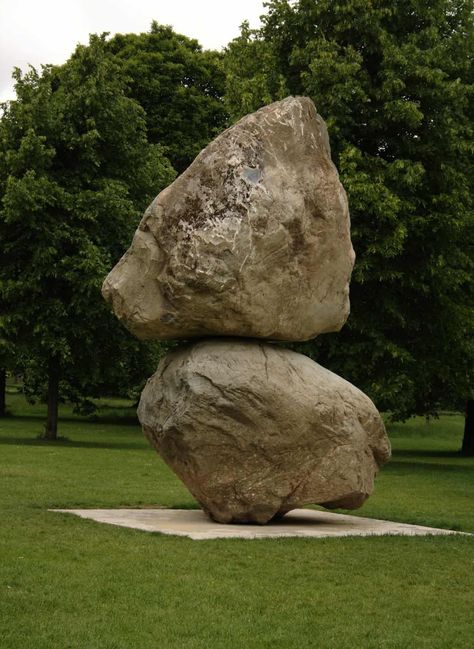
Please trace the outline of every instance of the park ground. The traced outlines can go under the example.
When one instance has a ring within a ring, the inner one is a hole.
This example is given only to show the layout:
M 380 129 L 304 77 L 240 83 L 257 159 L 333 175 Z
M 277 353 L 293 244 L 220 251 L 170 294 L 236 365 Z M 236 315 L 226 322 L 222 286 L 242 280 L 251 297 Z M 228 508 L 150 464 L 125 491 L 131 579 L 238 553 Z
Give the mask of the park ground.
M 47 508 L 164 506 L 178 508 L 196 508 L 196 503 L 144 439 L 128 403 L 108 400 L 93 418 L 75 417 L 66 405 L 61 411 L 60 434 L 65 438 L 51 444 L 38 439 L 44 416 L 43 406 L 26 405 L 20 394 L 7 395 L 11 416 L 0 421 L 0 648 L 5 649 L 301 649 L 401 649 L 422 648 L 471 649 L 474 645 L 474 536 L 236 540 L 197 541 L 103 525 L 68 515 L 49 512 Z M 380 472 L 374 496 L 357 512 L 366 516 L 474 532 L 474 458 L 459 457 L 463 426 L 462 416 L 448 413 L 435 420 L 415 419 L 388 427 L 394 451 L 392 461 Z

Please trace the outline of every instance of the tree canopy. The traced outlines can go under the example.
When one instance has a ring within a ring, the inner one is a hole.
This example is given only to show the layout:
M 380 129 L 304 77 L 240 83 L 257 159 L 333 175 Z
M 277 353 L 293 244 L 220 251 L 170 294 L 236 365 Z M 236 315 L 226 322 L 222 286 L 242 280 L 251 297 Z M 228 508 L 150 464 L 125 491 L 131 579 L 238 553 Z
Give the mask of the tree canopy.
M 115 56 L 129 80 L 128 95 L 138 101 L 145 110 L 149 142 L 161 144 L 175 169 L 180 173 L 190 164 L 195 157 L 226 124 L 227 116 L 223 102 L 225 79 L 221 64 L 221 55 L 214 51 L 204 51 L 197 41 L 176 33 L 169 27 L 153 22 L 149 33 L 117 35 L 109 41 L 107 47 Z
M 5 105 L 0 130 L 0 194 L 3 198 L 0 211 L 0 235 L 2 258 L 0 273 L 1 318 L 4 338 L 16 346 L 22 356 L 27 387 L 36 395 L 44 388 L 44 376 L 49 376 L 50 419 L 46 433 L 55 436 L 54 414 L 59 387 L 63 395 L 77 400 L 86 396 L 97 396 L 118 383 L 127 385 L 146 376 L 143 367 L 153 350 L 131 339 L 110 314 L 100 294 L 101 281 L 126 248 L 143 210 L 151 199 L 174 178 L 175 172 L 159 146 L 147 142 L 145 114 L 140 105 L 126 96 L 126 81 L 119 67 L 107 52 L 105 37 L 92 36 L 88 46 L 79 46 L 66 64 L 58 67 L 46 66 L 41 73 L 32 68 L 24 75 L 15 71 L 17 100 Z
M 357 384 L 395 417 L 435 413 L 439 408 L 458 406 L 471 395 L 474 351 L 473 93 L 473 0 L 396 1 L 390 0 L 270 0 L 259 31 L 243 25 L 240 36 L 229 44 L 225 54 L 203 51 L 199 43 L 154 22 L 149 33 L 91 37 L 89 46 L 79 46 L 66 65 L 15 73 L 17 100 L 4 105 L 0 128 L 0 244 L 3 262 L 0 271 L 0 364 L 21 362 L 30 393 L 40 394 L 46 372 L 63 394 L 78 401 L 117 388 L 124 389 L 150 373 L 154 350 L 133 340 L 111 317 L 98 289 L 104 276 L 122 254 L 146 204 L 181 171 L 210 140 L 232 120 L 289 94 L 310 96 L 328 124 L 334 160 L 349 197 L 356 262 L 351 289 L 352 314 L 341 333 L 326 335 L 300 347 L 314 358 Z
M 432 413 L 440 408 L 458 405 L 471 393 L 473 366 L 474 283 L 472 171 L 473 137 L 473 5 L 471 0 L 447 0 L 395 2 L 391 0 L 301 0 L 294 2 L 271 0 L 261 30 L 250 30 L 244 25 L 240 36 L 229 44 L 226 55 L 227 88 L 226 101 L 233 118 L 289 94 L 309 95 L 328 124 L 334 160 L 349 197 L 353 240 L 357 258 L 351 286 L 352 313 L 341 333 L 321 337 L 304 348 L 314 357 L 367 391 L 382 410 L 390 410 L 395 417 Z

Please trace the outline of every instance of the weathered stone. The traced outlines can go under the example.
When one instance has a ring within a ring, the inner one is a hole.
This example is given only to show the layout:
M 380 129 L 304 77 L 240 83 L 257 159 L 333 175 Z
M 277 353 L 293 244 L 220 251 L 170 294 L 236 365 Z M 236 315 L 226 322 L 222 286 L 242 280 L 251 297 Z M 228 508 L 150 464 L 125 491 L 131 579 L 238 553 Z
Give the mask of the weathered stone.
M 369 398 L 351 384 L 302 355 L 275 345 L 234 340 L 208 340 L 171 352 L 165 357 L 143 391 L 138 412 L 145 434 L 163 458 L 187 486 L 206 512 L 218 522 L 265 522 L 290 510 L 311 503 L 332 507 L 357 508 L 372 493 L 374 477 L 379 467 L 390 456 L 390 447 L 380 415 Z
M 331 159 L 326 126 L 309 98 L 290 97 L 249 115 L 224 132 L 202 151 L 189 168 L 158 196 L 147 210 L 134 237 L 131 247 L 104 281 L 103 293 L 117 315 L 133 334 L 144 339 L 165 339 L 209 335 L 227 335 L 285 340 L 303 340 L 341 328 L 349 313 L 348 287 L 354 256 L 350 238 L 347 199 Z

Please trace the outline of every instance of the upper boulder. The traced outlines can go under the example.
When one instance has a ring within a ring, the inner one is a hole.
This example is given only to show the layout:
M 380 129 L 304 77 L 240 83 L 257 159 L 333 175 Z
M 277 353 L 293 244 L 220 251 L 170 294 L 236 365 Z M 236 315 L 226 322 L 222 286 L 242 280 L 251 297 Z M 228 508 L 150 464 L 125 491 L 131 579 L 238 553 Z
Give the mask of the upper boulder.
M 354 260 L 346 195 L 331 159 L 326 125 L 309 98 L 289 97 L 250 114 L 222 133 L 201 152 L 187 170 L 158 195 L 146 211 L 129 249 L 104 281 L 103 294 L 128 329 L 141 339 L 167 339 L 209 335 L 224 335 L 286 340 L 304 340 L 342 328 L 349 312 L 349 282 Z

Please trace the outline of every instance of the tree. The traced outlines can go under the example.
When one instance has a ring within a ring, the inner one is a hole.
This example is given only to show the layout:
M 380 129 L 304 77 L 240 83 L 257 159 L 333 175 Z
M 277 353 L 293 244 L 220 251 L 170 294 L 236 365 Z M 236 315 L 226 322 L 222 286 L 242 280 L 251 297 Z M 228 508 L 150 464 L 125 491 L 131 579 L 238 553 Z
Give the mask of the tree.
M 413 414 L 432 414 L 444 407 L 459 407 L 468 396 L 473 377 L 474 282 L 472 173 L 473 133 L 473 3 L 469 0 L 436 0 L 432 2 L 380 0 L 300 0 L 296 2 L 272 0 L 260 30 L 251 31 L 246 28 L 227 48 L 225 65 L 228 75 L 226 101 L 233 118 L 287 94 L 310 95 L 329 126 L 333 157 L 349 197 L 353 240 L 357 258 L 351 286 L 352 313 L 346 327 L 338 334 L 323 336 L 302 349 L 367 391 L 381 409 L 390 411 L 393 417 L 403 418 Z
M 27 390 L 37 396 L 42 394 L 46 375 L 48 411 L 45 438 L 56 438 L 58 399 L 66 396 L 79 401 L 119 382 L 127 384 L 137 375 L 136 365 L 149 364 L 152 349 L 132 340 L 111 315 L 100 294 L 102 280 L 126 247 L 145 206 L 176 175 L 160 146 L 147 144 L 144 110 L 125 94 L 126 83 L 120 69 L 107 52 L 105 36 L 92 36 L 88 47 L 79 46 L 66 64 L 59 67 L 45 66 L 40 74 L 33 68 L 25 75 L 15 70 L 17 100 L 5 105 L 0 130 L 0 235 L 2 258 L 0 278 L 1 315 L 5 338 L 15 343 L 22 363 Z
M 0 319 L 0 419 L 7 415 L 6 403 L 7 375 L 8 371 L 15 370 L 15 347 L 4 337 L 2 324 Z
M 284 75 L 276 64 L 274 51 L 272 43 L 266 40 L 260 30 L 252 30 L 246 20 L 241 26 L 240 36 L 233 40 L 226 49 L 223 65 L 226 79 L 224 101 L 229 117 L 235 120 L 273 101 L 286 97 L 289 93 Z
M 197 41 L 176 33 L 169 27 L 153 22 L 149 33 L 117 35 L 110 40 L 107 46 L 129 79 L 128 95 L 140 103 L 146 114 L 149 142 L 161 144 L 175 169 L 180 173 L 191 163 L 194 158 L 227 123 L 227 115 L 222 101 L 225 80 L 221 64 L 221 55 L 213 51 L 203 51 Z
M 465 417 L 465 424 L 463 442 L 461 451 L 463 455 L 472 457 L 474 454 L 474 400 L 471 394 L 471 398 L 467 402 Z

